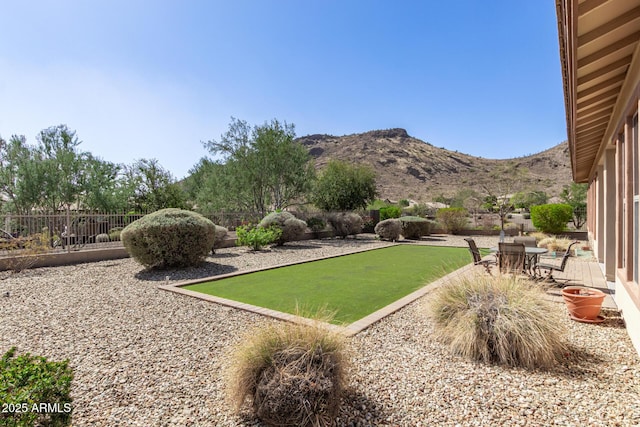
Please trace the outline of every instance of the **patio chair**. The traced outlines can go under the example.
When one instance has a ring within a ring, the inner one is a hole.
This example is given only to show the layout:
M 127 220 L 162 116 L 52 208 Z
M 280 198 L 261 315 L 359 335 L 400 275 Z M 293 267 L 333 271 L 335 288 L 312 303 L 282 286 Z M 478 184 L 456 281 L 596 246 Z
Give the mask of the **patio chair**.
M 536 266 L 537 274 L 541 280 L 546 282 L 557 283 L 557 280 L 553 276 L 554 271 L 560 272 L 564 272 L 566 266 L 569 258 L 571 255 L 571 251 L 573 246 L 579 243 L 579 241 L 573 241 L 568 247 L 560 263 L 561 264 L 543 263 L 538 263 Z M 542 270 L 546 270 L 546 274 L 542 274 Z M 568 282 L 571 279 L 567 279 L 564 283 Z
M 498 261 L 499 267 L 501 272 L 510 272 L 518 274 L 526 273 L 526 253 L 524 243 L 513 243 L 501 242 L 499 244 Z
M 474 265 L 479 265 L 483 266 L 488 274 L 492 275 L 491 270 L 491 266 L 497 265 L 497 261 L 494 259 L 484 259 L 480 253 L 475 242 L 473 238 L 463 238 L 468 244 L 470 252 L 472 256 Z

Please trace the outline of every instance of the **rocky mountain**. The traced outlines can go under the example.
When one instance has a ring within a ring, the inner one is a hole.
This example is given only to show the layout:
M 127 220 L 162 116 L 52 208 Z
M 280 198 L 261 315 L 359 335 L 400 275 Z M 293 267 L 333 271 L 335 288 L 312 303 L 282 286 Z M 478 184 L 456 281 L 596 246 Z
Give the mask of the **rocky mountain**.
M 363 133 L 343 136 L 336 136 L 320 134 L 305 136 L 298 139 L 309 151 L 318 169 L 322 169 L 330 159 L 335 159 L 371 165 L 377 173 L 377 184 L 380 197 L 384 199 L 397 200 L 405 198 L 426 202 L 439 195 L 452 196 L 461 188 L 472 188 L 482 193 L 483 186 L 492 186 L 496 179 L 509 179 L 509 177 L 494 177 L 495 171 L 511 166 L 521 171 L 523 176 L 517 180 L 517 190 L 541 190 L 552 196 L 557 196 L 565 185 L 571 183 L 571 176 L 568 146 L 565 142 L 540 153 L 528 156 L 504 160 L 494 160 L 477 157 L 437 147 L 408 135 L 405 129 L 376 130 Z

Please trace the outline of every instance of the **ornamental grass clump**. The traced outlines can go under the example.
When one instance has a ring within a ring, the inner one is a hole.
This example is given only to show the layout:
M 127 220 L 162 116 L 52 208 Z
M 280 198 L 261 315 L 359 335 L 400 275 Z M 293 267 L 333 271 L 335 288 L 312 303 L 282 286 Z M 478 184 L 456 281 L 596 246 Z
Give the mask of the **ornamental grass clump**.
M 282 212 L 272 212 L 262 219 L 258 225 L 258 227 L 265 228 L 277 227 L 281 230 L 280 237 L 274 242 L 278 245 L 282 245 L 287 242 L 291 241 L 300 240 L 306 231 L 307 226 L 306 222 L 297 218 L 289 212 L 284 211 Z
M 544 298 L 544 293 L 531 282 L 514 276 L 504 275 L 494 277 L 477 275 L 473 277 L 461 278 L 440 288 L 429 302 L 429 313 L 435 324 L 436 337 L 449 346 L 452 353 L 471 359 L 487 363 L 494 363 L 531 369 L 538 368 L 549 368 L 555 365 L 566 349 L 563 339 L 564 331 L 560 309 Z
M 270 425 L 287 426 L 326 426 L 333 425 L 339 410 L 341 396 L 346 386 L 346 360 L 344 338 L 336 333 L 329 331 L 318 324 L 306 325 L 279 323 L 250 332 L 235 351 L 227 377 L 229 397 L 236 410 L 240 409 L 246 401 L 250 402 L 255 416 Z
M 147 215 L 133 222 L 123 229 L 121 233 L 121 239 L 128 253 L 145 267 L 158 268 L 195 266 L 202 262 L 212 249 L 215 237 L 215 225 L 210 220 L 195 212 L 172 208 L 167 208 Z

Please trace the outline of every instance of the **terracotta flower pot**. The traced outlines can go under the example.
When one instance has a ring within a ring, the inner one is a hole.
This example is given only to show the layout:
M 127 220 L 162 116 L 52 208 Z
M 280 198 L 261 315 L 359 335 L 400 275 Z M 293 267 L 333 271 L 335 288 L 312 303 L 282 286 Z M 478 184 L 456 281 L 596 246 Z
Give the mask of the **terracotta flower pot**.
M 605 295 L 602 291 L 592 288 L 576 286 L 568 286 L 562 289 L 562 295 L 571 316 L 573 320 L 592 322 L 597 321 Z

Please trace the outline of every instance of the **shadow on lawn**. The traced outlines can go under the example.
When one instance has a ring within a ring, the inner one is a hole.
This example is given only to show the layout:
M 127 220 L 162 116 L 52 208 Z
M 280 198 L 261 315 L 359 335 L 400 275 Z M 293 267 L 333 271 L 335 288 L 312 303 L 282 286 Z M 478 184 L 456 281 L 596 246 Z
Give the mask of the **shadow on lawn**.
M 135 274 L 136 279 L 147 281 L 165 281 L 167 277 L 171 280 L 191 280 L 205 278 L 225 274 L 232 273 L 238 270 L 236 267 L 205 261 L 197 267 L 161 269 L 144 269 Z

